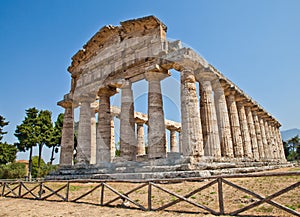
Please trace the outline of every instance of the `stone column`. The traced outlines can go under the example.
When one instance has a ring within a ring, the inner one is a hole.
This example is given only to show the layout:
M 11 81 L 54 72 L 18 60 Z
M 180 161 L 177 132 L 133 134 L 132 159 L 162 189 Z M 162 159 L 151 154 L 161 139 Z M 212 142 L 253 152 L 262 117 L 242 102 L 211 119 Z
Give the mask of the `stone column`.
M 259 159 L 259 154 L 257 140 L 256 134 L 255 127 L 253 119 L 253 117 L 251 109 L 249 106 L 246 106 L 245 109 L 247 120 L 249 130 L 250 134 L 252 148 L 252 152 L 254 160 L 258 161 Z
M 280 124 L 276 125 L 275 126 L 275 135 L 277 139 L 279 148 L 280 155 L 280 159 L 282 162 L 286 162 L 286 158 L 284 152 L 284 148 L 281 135 L 280 130 L 279 131 Z
M 267 129 L 270 139 L 270 141 L 269 146 L 272 158 L 273 159 L 278 159 L 278 147 L 275 141 L 273 129 L 271 123 L 269 121 L 265 121 L 265 128 Z
M 244 156 L 243 144 L 242 140 L 238 113 L 235 98 L 235 91 L 228 91 L 230 92 L 226 93 L 227 105 L 229 113 L 231 128 L 233 142 L 234 156 L 238 158 L 240 158 Z
M 91 155 L 90 164 L 95 164 L 96 162 L 96 124 L 95 109 L 96 109 L 93 105 L 91 108 Z
M 91 107 L 91 103 L 92 103 L 94 99 L 84 96 L 86 97 L 82 97 L 81 102 L 80 110 L 80 114 L 78 130 L 78 135 L 77 154 L 77 160 L 78 164 L 90 164 L 91 156 Z
M 144 127 L 143 122 L 136 122 L 137 126 L 137 155 L 145 155 L 145 148 L 144 131 Z
M 177 147 L 177 142 L 176 131 L 171 129 L 170 132 L 170 152 L 179 152 L 178 145 Z
M 135 136 L 135 129 L 134 108 L 134 102 L 131 82 L 127 81 L 123 84 L 122 90 L 121 103 L 120 124 L 120 145 L 121 155 L 120 155 L 124 160 L 135 161 L 136 159 L 137 148 L 137 144 Z
M 257 114 L 256 110 L 255 109 L 257 108 L 251 108 L 254 110 L 252 111 L 253 117 L 255 128 L 257 140 L 258 149 L 259 153 L 259 156 L 261 160 L 264 160 L 265 157 L 264 152 L 264 147 L 263 147 L 261 131 L 260 125 Z
M 250 133 L 249 131 L 246 114 L 245 110 L 244 103 L 243 101 L 238 101 L 237 104 L 237 106 L 239 117 L 240 122 L 242 139 L 243 143 L 244 157 L 249 158 L 249 159 L 253 158 L 252 150 L 251 145 Z
M 214 97 L 216 112 L 218 121 L 220 142 L 221 148 L 221 152 L 223 157 L 227 157 L 232 158 L 234 157 L 233 151 L 233 147 L 231 133 L 229 117 L 228 112 L 224 90 L 221 86 L 219 80 L 215 80 L 213 83 Z
M 65 108 L 64 116 L 62 133 L 61 144 L 60 161 L 60 165 L 72 165 L 73 160 L 74 142 L 74 112 L 73 105 L 72 101 L 62 101 L 58 103 L 59 105 Z
M 204 147 L 204 152 L 206 156 L 212 156 L 216 158 L 220 158 L 221 156 L 221 149 L 219 133 L 218 127 L 218 123 L 213 93 L 212 89 L 211 78 L 207 75 L 203 73 L 202 74 L 200 88 L 200 109 L 202 124 L 203 135 Z
M 263 152 L 264 158 L 267 159 L 265 160 L 270 159 L 270 155 L 269 146 L 270 139 L 268 129 L 266 129 L 264 121 L 262 117 L 258 116 L 258 118 L 260 125 L 262 141 L 262 145 L 263 149 L 261 152 Z
M 269 127 L 268 121 L 264 121 L 265 128 L 267 139 L 267 145 L 266 150 L 268 153 L 268 159 L 270 160 L 274 159 L 274 148 L 273 150 L 274 146 L 273 135 L 272 136 L 271 129 Z
M 280 159 L 279 148 L 277 140 L 275 133 L 275 129 L 273 125 L 272 120 L 269 120 L 268 123 L 269 128 L 272 140 L 273 148 L 273 155 L 274 159 Z
M 183 152 L 182 151 L 182 135 L 181 131 L 177 132 L 179 133 L 179 151 L 182 155 Z
M 158 72 L 145 72 L 145 77 L 148 82 L 148 159 L 165 158 L 166 156 L 166 139 L 165 124 L 163 106 L 163 102 L 161 90 L 161 85 L 160 81 L 168 76 L 169 74 Z
M 185 156 L 190 156 L 196 158 L 200 157 L 204 155 L 203 146 L 203 141 L 202 134 L 200 117 L 199 108 L 199 102 L 197 93 L 196 88 L 196 82 L 194 72 L 191 70 L 186 69 L 181 72 L 181 124 L 182 122 L 180 138 L 181 153 Z
M 114 95 L 117 92 L 115 88 L 101 88 L 98 93 L 99 99 L 98 119 L 97 136 L 97 146 L 96 161 L 97 163 L 106 162 L 111 162 L 111 158 L 112 152 L 111 154 L 112 130 L 111 112 L 110 103 L 110 96 Z
M 111 145 L 110 143 L 111 151 L 111 161 L 115 158 L 116 154 L 116 150 L 115 139 L 115 135 L 114 128 L 115 130 L 114 123 L 114 116 L 111 116 Z

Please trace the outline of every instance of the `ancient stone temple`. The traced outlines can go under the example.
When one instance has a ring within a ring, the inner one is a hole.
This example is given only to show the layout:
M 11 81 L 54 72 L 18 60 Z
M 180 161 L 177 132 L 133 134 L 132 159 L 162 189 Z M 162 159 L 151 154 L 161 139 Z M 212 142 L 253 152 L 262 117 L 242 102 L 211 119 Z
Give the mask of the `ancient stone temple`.
M 166 37 L 167 28 L 160 20 L 153 16 L 121 22 L 120 26 L 103 26 L 72 58 L 72 63 L 68 70 L 71 75 L 71 91 L 57 104 L 65 108 L 60 159 L 61 173 L 69 174 L 66 168 L 88 168 L 89 174 L 105 174 L 118 172 L 133 173 L 143 173 L 159 171 L 200 171 L 213 165 L 218 165 L 226 167 L 252 167 L 278 165 L 286 162 L 279 128 L 280 124 L 277 120 L 256 102 L 205 60 L 191 48 L 183 47 L 180 41 L 169 41 Z M 161 81 L 170 76 L 175 69 L 180 75 L 181 124 L 165 119 Z M 143 114 L 135 111 L 132 83 L 145 79 L 148 85 L 148 114 Z M 80 112 L 78 128 L 76 166 L 73 162 L 74 142 L 74 108 L 79 108 Z M 115 152 L 114 117 L 120 118 L 120 156 L 116 157 Z M 121 107 L 117 108 L 110 105 L 110 97 L 121 92 Z M 166 138 L 166 130 L 170 131 L 170 137 Z M 145 123 L 148 127 L 148 133 L 144 132 Z M 145 140 L 148 145 L 146 154 L 145 147 Z

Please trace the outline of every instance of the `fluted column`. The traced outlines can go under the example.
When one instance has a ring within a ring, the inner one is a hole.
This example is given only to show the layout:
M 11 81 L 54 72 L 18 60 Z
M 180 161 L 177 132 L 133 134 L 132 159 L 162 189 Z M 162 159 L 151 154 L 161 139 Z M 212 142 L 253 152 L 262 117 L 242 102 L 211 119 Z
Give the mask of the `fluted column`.
M 200 85 L 200 109 L 202 124 L 203 139 L 204 145 L 204 150 L 205 156 L 212 156 L 216 158 L 221 158 L 221 149 L 219 133 L 217 116 L 216 111 L 212 87 L 211 79 L 208 74 L 202 73 L 201 81 Z
M 137 148 L 137 144 L 135 136 L 135 130 L 134 109 L 134 102 L 131 82 L 127 81 L 123 84 L 122 90 L 121 103 L 120 124 L 120 143 L 121 157 L 126 160 L 129 160 L 134 161 L 136 158 Z
M 60 165 L 72 165 L 73 161 L 74 141 L 74 112 L 73 105 L 72 101 L 63 101 L 59 103 L 59 105 L 65 108 L 63 123 L 62 135 L 61 142 L 60 163 Z
M 77 160 L 78 164 L 90 164 L 91 156 L 91 103 L 94 99 L 87 97 L 82 97 L 81 99 L 80 114 L 78 130 L 78 134 L 77 155 Z
M 98 121 L 97 134 L 97 144 L 96 161 L 97 163 L 106 162 L 111 162 L 111 158 L 112 154 L 111 152 L 112 130 L 111 112 L 110 105 L 110 96 L 114 95 L 116 93 L 116 89 L 114 88 L 101 88 L 98 93 L 99 97 Z
M 258 148 L 259 156 L 261 160 L 264 160 L 265 157 L 264 152 L 264 147 L 263 147 L 261 131 L 259 120 L 255 108 L 253 108 L 252 115 L 253 113 L 253 117 L 255 128 L 256 133 Z
M 274 136 L 274 131 L 270 122 L 268 121 L 265 122 L 266 128 L 268 128 L 270 138 L 270 142 L 269 145 L 271 150 L 272 158 L 273 159 L 278 159 L 278 150 L 279 152 L 276 140 Z
M 143 122 L 138 122 L 136 123 L 137 125 L 137 155 L 144 155 L 145 153 L 145 149 L 144 132 L 144 127 Z
M 182 133 L 181 132 L 183 131 L 180 131 L 179 134 L 179 151 L 182 155 L 183 152 L 182 151 Z
M 174 130 L 170 130 L 170 151 L 173 152 L 179 152 L 178 145 L 177 147 L 177 142 L 176 131 Z
M 253 119 L 253 117 L 251 109 L 249 106 L 246 106 L 245 109 L 247 120 L 249 130 L 251 141 L 252 153 L 254 160 L 258 161 L 259 159 L 259 154 L 257 140 L 256 134 L 255 127 Z
M 198 157 L 204 155 L 203 146 L 203 141 L 202 134 L 200 117 L 199 108 L 199 103 L 198 96 L 196 90 L 196 83 L 194 72 L 189 70 L 185 70 L 181 72 L 181 121 L 182 125 L 181 130 L 181 151 L 184 156 L 189 156 Z
M 280 152 L 280 159 L 282 162 L 286 162 L 286 156 L 285 158 L 284 148 L 281 135 L 279 128 L 280 126 L 278 123 L 277 127 L 275 124 L 275 134 L 277 139 Z
M 233 91 L 229 91 L 227 96 L 226 96 L 229 113 L 231 128 L 233 142 L 233 146 L 234 152 L 235 157 L 239 158 L 243 157 L 244 153 L 241 134 L 239 119 L 236 103 L 235 98 L 235 92 Z
M 114 116 L 111 116 L 111 141 L 110 145 L 111 149 L 110 154 L 111 152 L 111 161 L 115 158 L 116 154 L 116 148 L 115 139 L 115 135 L 114 128 L 115 130 L 114 121 Z
M 221 86 L 219 80 L 213 81 L 214 98 L 216 111 L 218 122 L 219 135 L 221 148 L 221 153 L 223 157 L 227 157 L 231 158 L 234 157 L 232 140 L 230 124 L 227 106 L 226 100 L 223 88 Z
M 260 124 L 261 134 L 262 140 L 262 144 L 263 150 L 260 152 L 264 152 L 263 153 L 265 159 L 270 159 L 270 152 L 269 148 L 270 140 L 268 129 L 266 129 L 264 119 L 258 115 L 258 119 Z
M 161 88 L 161 80 L 165 78 L 169 74 L 158 72 L 145 72 L 145 77 L 148 82 L 148 158 L 152 159 L 159 158 L 166 158 L 166 141 L 165 124 L 163 106 L 163 102 Z
M 91 109 L 91 155 L 90 164 L 95 164 L 96 162 L 96 122 L 95 111 L 95 107 L 92 106 Z
M 252 152 L 250 135 L 248 126 L 246 114 L 245 110 L 244 103 L 243 101 L 239 101 L 238 103 L 237 101 L 237 106 L 239 117 L 241 128 L 241 132 L 243 144 L 244 156 L 251 159 L 253 156 Z
M 269 127 L 268 121 L 265 120 L 264 122 L 265 128 L 268 144 L 266 148 L 266 150 L 268 153 L 268 158 L 266 158 L 270 160 L 274 159 L 274 140 L 273 135 L 270 128 Z

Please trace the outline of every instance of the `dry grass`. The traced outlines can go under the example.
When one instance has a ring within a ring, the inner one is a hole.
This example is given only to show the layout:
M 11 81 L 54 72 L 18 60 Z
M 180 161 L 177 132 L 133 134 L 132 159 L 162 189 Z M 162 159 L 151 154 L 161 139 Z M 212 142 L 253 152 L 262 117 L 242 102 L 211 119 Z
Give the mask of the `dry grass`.
M 92 210 L 96 209 L 103 214 L 101 210 L 110 210 L 109 213 L 115 212 L 117 213 L 108 216 L 116 215 L 123 216 L 138 215 L 142 216 L 183 215 L 191 215 L 198 214 L 205 215 L 206 211 L 185 202 L 180 202 L 166 209 L 168 211 L 158 212 L 144 212 L 136 210 L 137 207 L 133 204 L 119 199 L 112 203 L 115 208 L 86 205 L 91 204 L 99 205 L 101 196 L 101 186 L 90 194 L 78 201 L 88 204 L 63 203 L 40 201 L 34 201 L 36 207 L 43 203 L 49 203 L 49 216 L 59 216 L 59 210 L 55 206 L 66 204 L 76 210 L 75 206 L 80 206 L 94 207 Z M 266 197 L 290 185 L 300 181 L 300 176 L 285 176 L 281 177 L 267 177 L 226 179 L 235 184 L 250 190 L 264 197 Z M 224 206 L 226 214 L 227 212 L 242 208 L 258 200 L 258 199 L 248 194 L 238 190 L 228 185 L 223 184 L 224 200 Z M 218 194 L 217 183 L 208 188 L 191 196 L 191 200 L 215 210 L 218 210 Z M 171 184 L 160 184 L 158 185 L 176 194 L 183 196 L 192 191 L 212 181 L 210 180 L 200 182 L 186 182 Z M 299 212 L 300 212 L 300 187 L 297 188 L 274 199 L 277 202 Z M 242 215 L 269 216 L 290 216 L 288 213 L 265 203 L 259 206 L 242 213 Z M 170 202 L 177 200 L 177 198 L 152 186 L 152 208 L 155 209 Z M 96 183 L 74 183 L 70 184 L 69 200 L 73 200 L 88 191 L 99 185 Z M 131 199 L 147 208 L 147 197 L 148 185 L 128 195 Z M 109 183 L 107 184 L 122 194 L 136 187 L 142 185 L 133 183 Z M 105 187 L 104 196 L 104 203 L 114 199 L 117 195 Z M 46 183 L 46 185 L 52 189 L 57 189 L 63 186 L 63 183 Z M 1 198 L 0 209 L 3 210 L 3 203 L 7 200 L 17 201 L 15 199 Z M 300 168 L 286 168 L 279 171 L 291 171 L 299 170 Z M 48 198 L 48 200 L 61 200 L 55 195 Z M 61 216 L 77 216 L 73 213 L 65 213 Z M 18 204 L 27 203 L 27 201 L 18 199 Z M 26 185 L 30 190 L 37 184 Z M 65 188 L 59 193 L 65 197 Z M 49 194 L 50 190 L 45 190 L 43 196 Z M 32 192 L 38 195 L 39 187 Z M 14 211 L 22 213 L 21 208 Z M 29 194 L 25 197 L 31 198 L 33 197 Z M 34 208 L 36 213 L 38 209 Z M 27 192 L 23 189 L 23 193 Z M 13 216 L 8 214 L 5 216 Z

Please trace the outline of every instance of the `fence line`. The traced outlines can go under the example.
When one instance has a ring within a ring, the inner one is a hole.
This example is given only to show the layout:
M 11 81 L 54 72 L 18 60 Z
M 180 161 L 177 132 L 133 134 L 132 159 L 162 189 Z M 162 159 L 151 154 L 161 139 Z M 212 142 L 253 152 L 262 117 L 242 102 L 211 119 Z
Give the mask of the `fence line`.
M 278 189 L 275 193 L 265 197 L 246 188 L 238 185 L 227 179 L 240 178 L 246 178 L 278 176 L 278 177 L 291 176 L 295 176 L 300 177 L 300 171 L 293 172 L 275 173 L 241 174 L 191 178 L 168 179 L 152 180 L 96 180 L 92 179 L 59 181 L 55 180 L 31 182 L 19 180 L 15 181 L 9 180 L 0 180 L 1 196 L 7 197 L 43 200 L 50 200 L 49 198 L 53 196 L 57 197 L 57 201 L 76 202 L 85 197 L 100 189 L 100 200 L 95 204 L 103 206 L 110 206 L 115 202 L 119 200 L 125 201 L 133 205 L 137 208 L 144 211 L 157 211 L 164 210 L 175 205 L 176 204 L 183 201 L 195 207 L 215 215 L 221 215 L 225 214 L 230 215 L 236 215 L 258 206 L 264 203 L 268 203 L 270 205 L 296 216 L 300 216 L 300 213 L 273 200 L 277 197 L 294 189 L 300 186 L 300 182 L 298 181 L 282 189 Z M 224 191 L 224 186 L 227 185 L 252 196 L 257 199 L 257 200 L 246 206 L 232 211 L 225 210 Z M 218 211 L 190 199 L 196 194 L 214 185 L 217 185 L 218 198 Z M 178 192 L 173 192 L 161 185 L 179 183 L 188 181 L 199 182 L 207 179 L 209 182 L 183 195 L 178 194 Z M 83 194 L 77 196 L 75 199 L 70 199 L 70 184 L 83 184 L 86 183 L 92 183 L 97 185 Z M 153 208 L 153 198 L 154 194 L 153 189 L 166 193 L 176 199 L 160 206 Z M 147 202 L 146 206 L 130 197 L 131 194 L 145 187 L 147 187 Z M 124 183 L 139 184 L 139 185 L 124 192 L 118 191 L 108 183 Z M 111 191 L 115 197 L 105 202 L 105 192 Z M 54 189 L 48 185 L 53 182 L 64 184 L 56 189 Z

